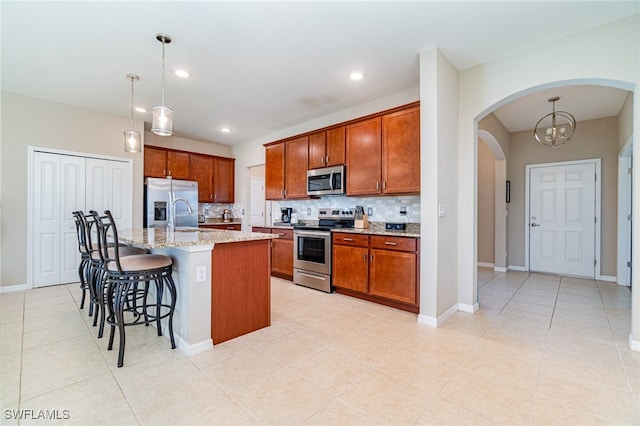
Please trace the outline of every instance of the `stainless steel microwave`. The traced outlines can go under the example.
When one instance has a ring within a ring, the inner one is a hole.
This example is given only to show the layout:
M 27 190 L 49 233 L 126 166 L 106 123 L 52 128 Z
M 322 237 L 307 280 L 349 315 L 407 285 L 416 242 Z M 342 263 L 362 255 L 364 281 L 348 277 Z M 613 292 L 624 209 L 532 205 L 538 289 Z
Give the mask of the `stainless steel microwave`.
M 307 172 L 307 195 L 331 195 L 344 194 L 346 189 L 345 184 L 345 166 L 335 166 L 333 167 L 309 170 Z

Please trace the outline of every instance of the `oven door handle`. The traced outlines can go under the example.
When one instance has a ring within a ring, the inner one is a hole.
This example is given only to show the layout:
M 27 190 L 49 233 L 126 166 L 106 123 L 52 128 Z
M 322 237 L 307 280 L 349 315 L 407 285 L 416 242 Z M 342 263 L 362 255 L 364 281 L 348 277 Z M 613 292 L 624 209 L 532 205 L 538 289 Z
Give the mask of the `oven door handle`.
M 313 231 L 295 230 L 294 233 L 296 235 L 307 236 L 311 236 L 326 237 L 330 235 L 330 232 Z
M 333 191 L 334 191 L 334 171 L 332 168 L 330 176 L 330 190 Z

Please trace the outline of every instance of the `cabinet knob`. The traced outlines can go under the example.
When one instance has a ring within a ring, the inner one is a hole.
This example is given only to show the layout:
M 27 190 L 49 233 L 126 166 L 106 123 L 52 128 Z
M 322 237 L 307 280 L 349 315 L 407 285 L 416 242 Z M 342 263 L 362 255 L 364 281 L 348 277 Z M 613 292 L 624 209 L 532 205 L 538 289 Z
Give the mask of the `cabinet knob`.
M 386 181 L 384 181 L 383 180 L 382 185 L 383 190 L 386 189 Z
M 384 243 L 385 245 L 396 246 L 399 244 L 395 242 L 393 242 L 385 241 Z
M 366 262 L 367 262 L 367 255 L 365 254 L 363 254 L 363 261 Z
M 379 183 L 377 180 L 376 184 L 376 188 L 374 189 L 378 190 L 379 188 Z
M 347 241 L 352 242 L 355 240 L 351 238 L 343 238 L 343 241 Z
M 370 254 L 370 263 L 373 263 L 374 259 L 374 255 L 372 254 Z

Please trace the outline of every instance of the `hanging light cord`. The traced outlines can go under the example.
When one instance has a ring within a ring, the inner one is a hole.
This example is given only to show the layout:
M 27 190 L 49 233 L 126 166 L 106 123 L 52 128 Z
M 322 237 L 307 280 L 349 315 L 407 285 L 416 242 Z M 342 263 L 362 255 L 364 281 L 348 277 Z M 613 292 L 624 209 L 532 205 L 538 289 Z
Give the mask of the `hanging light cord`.
M 161 41 L 162 41 L 162 95 L 161 104 L 163 108 L 165 104 L 165 41 L 164 36 Z
M 131 83 L 131 109 L 130 113 L 131 121 L 131 129 L 135 131 L 134 124 L 134 77 L 132 76 L 130 77 Z

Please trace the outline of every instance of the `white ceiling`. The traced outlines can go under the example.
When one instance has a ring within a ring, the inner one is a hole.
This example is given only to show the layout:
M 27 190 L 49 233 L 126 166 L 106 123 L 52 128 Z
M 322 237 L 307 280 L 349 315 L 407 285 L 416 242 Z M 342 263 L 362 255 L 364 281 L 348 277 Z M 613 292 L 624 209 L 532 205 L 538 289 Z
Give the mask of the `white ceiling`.
M 129 82 L 124 75 L 135 72 L 141 79 L 136 84 L 136 104 L 149 108 L 160 103 L 161 71 L 161 45 L 155 38 L 156 33 L 168 33 L 174 41 L 166 47 L 166 105 L 175 110 L 175 131 L 194 138 L 231 145 L 250 140 L 369 101 L 419 86 L 418 54 L 423 50 L 436 45 L 460 71 L 570 34 L 639 13 L 640 1 L 488 2 L 484 1 L 358 2 L 152 2 L 38 2 L 2 0 L 1 6 L 2 90 L 123 116 L 129 115 Z M 609 89 L 581 87 L 527 96 L 504 107 L 496 114 L 509 130 L 531 129 L 537 118 L 549 112 L 548 96 L 563 96 L 557 107 L 573 112 L 578 120 L 614 115 L 620 110 L 625 92 Z M 351 82 L 347 76 L 356 68 L 365 74 L 363 81 Z M 171 73 L 178 68 L 188 69 L 192 76 L 182 80 Z M 232 127 L 230 135 L 219 132 L 222 125 Z M 149 112 L 135 116 L 148 122 L 151 116 Z

